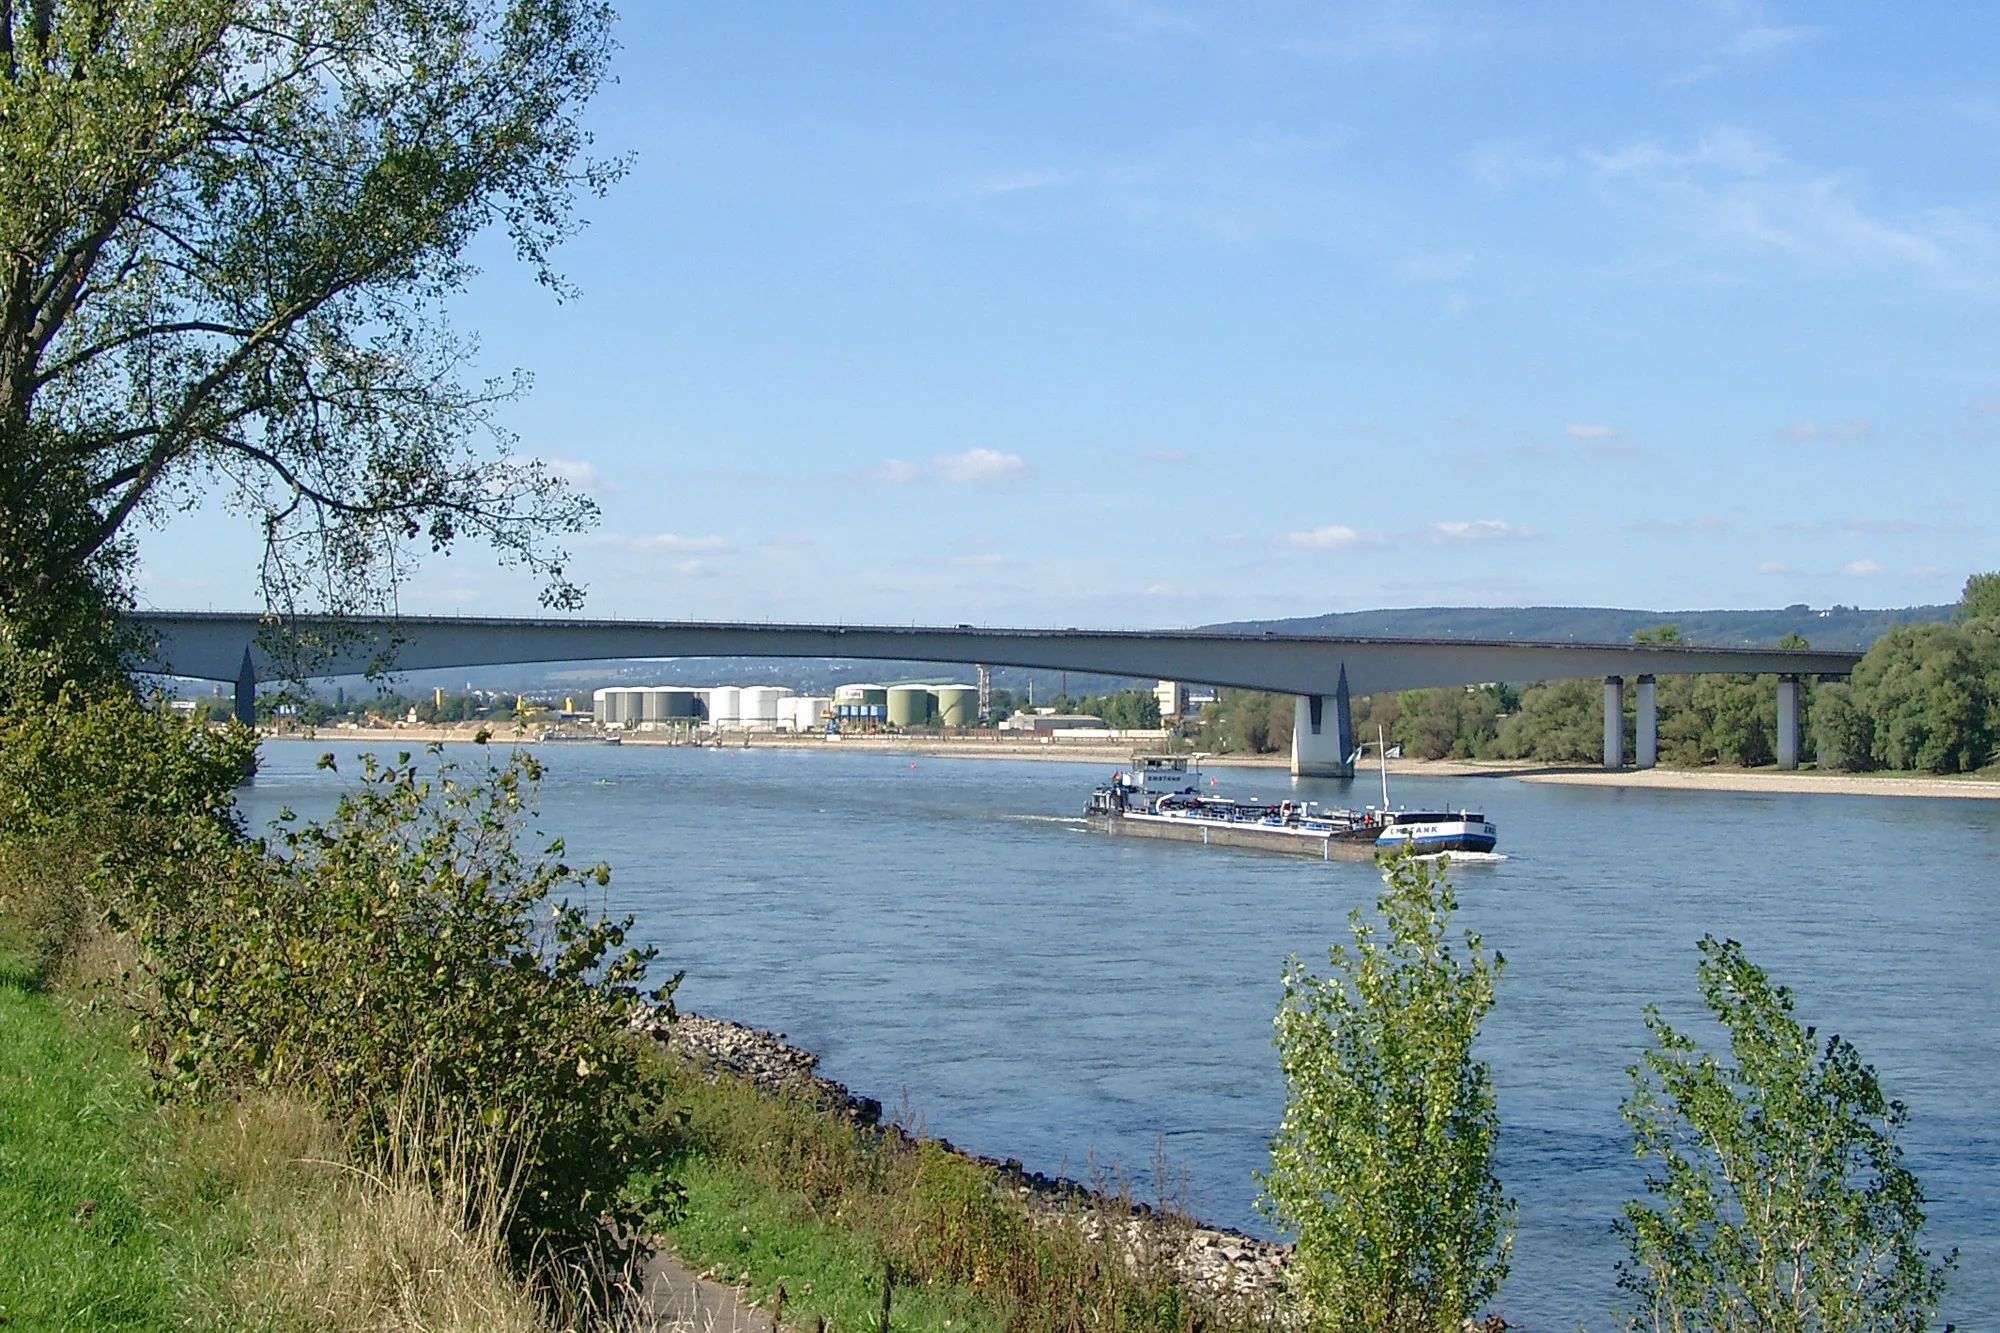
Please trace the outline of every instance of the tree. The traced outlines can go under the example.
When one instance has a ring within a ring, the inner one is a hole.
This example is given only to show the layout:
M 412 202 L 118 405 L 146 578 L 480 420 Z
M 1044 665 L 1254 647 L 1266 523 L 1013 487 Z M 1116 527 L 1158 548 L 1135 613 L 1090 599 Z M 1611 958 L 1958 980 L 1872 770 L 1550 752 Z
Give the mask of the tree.
M 1559 762 L 1599 762 L 1603 757 L 1602 685 L 1596 680 L 1580 679 L 1538 683 L 1527 687 L 1521 693 L 1519 711 L 1500 724 L 1496 749 L 1507 758 L 1531 758 Z
M 135 521 L 165 519 L 215 489 L 263 526 L 263 585 L 274 608 L 349 611 L 389 605 L 413 557 L 474 538 L 541 578 L 547 605 L 572 606 L 580 596 L 550 535 L 580 530 L 596 511 L 543 464 L 514 457 L 491 412 L 524 381 L 464 382 L 474 345 L 449 329 L 440 307 L 474 271 L 464 252 L 477 233 L 497 227 L 540 281 L 562 291 L 551 252 L 575 228 L 574 197 L 607 187 L 621 167 L 588 160 L 578 112 L 604 75 L 612 14 L 596 0 L 0 0 L 0 596 L 13 634 L 48 639 L 104 626 L 124 584 Z
M 1894 1137 L 1908 1116 L 1903 1104 L 1885 1098 L 1873 1069 L 1838 1035 L 1819 1046 L 1815 1030 L 1794 1020 L 1792 996 L 1747 960 L 1739 943 L 1707 937 L 1700 943 L 1699 987 L 1703 1000 L 1728 1033 L 1733 1064 L 1725 1064 L 1648 1008 L 1646 1020 L 1655 1044 L 1630 1071 L 1635 1087 L 1622 1110 L 1635 1132 L 1637 1154 L 1657 1164 L 1646 1186 L 1653 1203 L 1629 1201 L 1619 1228 L 1632 1255 L 1619 1284 L 1640 1301 L 1631 1323 L 1655 1329 L 1817 1333 L 1923 1330 L 1934 1313 L 1952 1257 L 1935 1264 L 1917 1242 L 1923 1219 L 1921 1185 L 1904 1164 Z
M 1446 937 L 1456 898 L 1442 870 L 1404 855 L 1387 862 L 1377 910 L 1389 935 L 1385 945 L 1357 910 L 1350 919 L 1355 944 L 1330 949 L 1331 976 L 1317 978 L 1292 959 L 1286 973 L 1275 1039 L 1287 1085 L 1286 1108 L 1272 1147 L 1262 1207 L 1298 1239 L 1292 1270 L 1317 1325 L 1341 1333 L 1452 1333 L 1496 1293 L 1507 1269 L 1509 1202 L 1503 1196 L 1491 1163 L 1499 1123 L 1488 1068 L 1470 1053 L 1480 1022 L 1491 1006 L 1504 959 L 1484 952 L 1479 935 L 1465 931 L 1460 952 Z
M 1986 617 L 2000 618 L 2000 571 L 1969 576 L 1953 618 L 1959 622 Z
M 1893 769 L 1917 769 L 1945 773 L 1975 770 L 1991 762 L 2000 743 L 2000 621 L 1981 618 L 1958 624 L 1897 625 L 1872 644 L 1850 678 L 1853 703 L 1870 718 L 1872 762 Z

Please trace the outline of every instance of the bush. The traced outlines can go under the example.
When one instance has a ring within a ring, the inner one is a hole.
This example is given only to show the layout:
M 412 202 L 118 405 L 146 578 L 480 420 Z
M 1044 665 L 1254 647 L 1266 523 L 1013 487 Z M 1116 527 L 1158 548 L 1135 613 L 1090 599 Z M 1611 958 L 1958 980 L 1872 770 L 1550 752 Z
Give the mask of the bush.
M 1357 911 L 1350 920 L 1355 946 L 1330 949 L 1331 977 L 1313 977 L 1294 958 L 1287 970 L 1275 1037 L 1288 1087 L 1283 1122 L 1273 1140 L 1263 1206 L 1272 1219 L 1298 1236 L 1292 1272 L 1316 1325 L 1342 1333 L 1450 1333 L 1496 1293 L 1507 1269 L 1509 1204 L 1491 1166 L 1499 1123 L 1488 1068 L 1470 1053 L 1505 960 L 1484 954 L 1478 935 L 1465 932 L 1462 956 L 1445 937 L 1456 899 L 1442 871 L 1407 856 L 1388 861 L 1377 909 L 1390 935 L 1385 946 Z
M 1656 1043 L 1630 1072 L 1636 1087 L 1622 1109 L 1635 1130 L 1637 1154 L 1658 1164 L 1646 1187 L 1656 1205 L 1631 1201 L 1620 1226 L 1632 1259 L 1621 1267 L 1620 1287 L 1640 1301 L 1630 1323 L 1638 1327 L 1794 1333 L 1925 1329 L 1934 1312 L 1952 1258 L 1935 1265 L 1916 1242 L 1924 1219 L 1920 1184 L 1903 1163 L 1894 1136 L 1907 1117 L 1903 1105 L 1885 1098 L 1873 1070 L 1837 1035 L 1819 1047 L 1814 1029 L 1796 1023 L 1791 996 L 1746 959 L 1739 944 L 1704 938 L 1698 983 L 1704 1002 L 1728 1032 L 1733 1065 L 1726 1065 L 1648 1010 L 1646 1021 Z
M 636 1221 L 619 1192 L 633 1171 L 656 1168 L 668 1137 L 647 1084 L 650 1053 L 626 1026 L 653 951 L 624 948 L 627 922 L 593 918 L 557 895 L 609 877 L 602 865 L 581 873 L 560 862 L 560 842 L 532 861 L 517 849 L 538 765 L 519 754 L 481 780 L 444 761 L 427 777 L 404 755 L 388 766 L 366 759 L 360 783 L 326 823 L 280 824 L 273 849 L 249 844 L 179 866 L 181 892 L 157 897 L 141 926 L 153 1007 L 142 1029 L 156 1070 L 174 1092 L 198 1099 L 246 1083 L 301 1090 L 345 1129 L 359 1156 L 376 1157 L 398 1132 L 395 1109 L 414 1095 L 440 1109 L 437 1124 L 471 1125 L 489 1148 L 517 1155 L 517 1197 L 507 1236 L 517 1261 L 590 1250 L 605 1239 L 599 1217 Z
M 252 764 L 255 737 L 238 725 L 213 729 L 153 707 L 123 683 L 87 689 L 70 678 L 58 653 L 0 647 L 0 931 L 36 974 L 52 969 L 107 916 L 115 923 L 130 904 L 159 892 L 166 862 L 226 846 L 239 835 L 232 793 Z

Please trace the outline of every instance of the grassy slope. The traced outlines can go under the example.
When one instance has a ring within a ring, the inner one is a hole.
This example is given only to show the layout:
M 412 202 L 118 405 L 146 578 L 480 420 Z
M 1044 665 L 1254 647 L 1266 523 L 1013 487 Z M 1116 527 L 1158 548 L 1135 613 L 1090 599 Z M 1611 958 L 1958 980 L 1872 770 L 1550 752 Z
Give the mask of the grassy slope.
M 98 1024 L 71 1022 L 53 999 L 26 989 L 18 972 L 0 973 L 0 1257 L 0 1308 L 10 1328 L 133 1329 L 177 1327 L 182 1294 L 191 1275 L 204 1267 L 220 1237 L 200 1211 L 171 1207 L 156 1184 L 168 1130 L 147 1102 L 144 1079 L 117 1035 Z
M 809 1329 L 818 1317 L 835 1333 L 858 1333 L 876 1328 L 883 1277 L 880 1247 L 855 1232 L 815 1219 L 804 1200 L 773 1192 L 745 1170 L 715 1160 L 697 1158 L 684 1163 L 679 1174 L 688 1194 L 686 1215 L 668 1234 L 683 1262 L 712 1270 L 718 1280 L 744 1287 L 768 1310 L 774 1290 L 782 1282 L 786 1292 L 786 1324 Z M 897 1285 L 893 1293 L 892 1326 L 899 1333 L 984 1333 L 1004 1327 L 1006 1309 L 960 1285 L 933 1282 L 920 1286 Z

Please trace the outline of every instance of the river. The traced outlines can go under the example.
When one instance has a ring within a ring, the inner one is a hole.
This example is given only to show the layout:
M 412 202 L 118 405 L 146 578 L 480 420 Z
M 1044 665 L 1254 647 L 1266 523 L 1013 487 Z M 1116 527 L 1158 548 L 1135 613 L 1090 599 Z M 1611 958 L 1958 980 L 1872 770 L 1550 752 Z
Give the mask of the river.
M 682 1007 L 782 1031 L 822 1057 L 822 1071 L 966 1148 L 1049 1172 L 1129 1171 L 1146 1198 L 1161 1150 L 1203 1218 L 1268 1235 L 1254 1182 L 1284 1091 L 1269 1038 L 1279 976 L 1290 953 L 1318 963 L 1378 886 L 1373 867 L 1086 834 L 1074 818 L 1099 771 L 1076 765 L 767 749 L 576 746 L 542 747 L 541 830 L 566 839 L 571 862 L 610 862 L 609 909 L 633 913 L 666 972 L 686 967 Z M 1618 1106 L 1645 1041 L 1644 1006 L 1713 1038 L 1694 992 L 1695 943 L 1705 932 L 1742 940 L 1751 958 L 1795 992 L 1801 1019 L 1853 1041 L 1912 1113 L 1902 1143 L 1929 1196 L 1928 1248 L 1961 1252 L 1942 1313 L 1962 1329 L 2000 1327 L 2000 984 L 2000 802 L 1584 789 L 1478 777 L 1397 780 L 1397 803 L 1482 808 L 1499 826 L 1505 862 L 1457 869 L 1462 921 L 1507 958 L 1497 1006 L 1480 1037 L 1503 1117 L 1498 1173 L 1518 1207 L 1513 1267 L 1497 1309 L 1532 1330 L 1610 1327 L 1620 1246 L 1609 1227 L 1642 1180 Z M 329 750 L 349 775 L 359 744 L 270 742 L 243 809 L 258 824 L 284 806 L 321 816 L 349 778 L 314 768 Z M 1292 782 L 1279 773 L 1226 771 L 1229 793 L 1366 803 L 1373 783 Z

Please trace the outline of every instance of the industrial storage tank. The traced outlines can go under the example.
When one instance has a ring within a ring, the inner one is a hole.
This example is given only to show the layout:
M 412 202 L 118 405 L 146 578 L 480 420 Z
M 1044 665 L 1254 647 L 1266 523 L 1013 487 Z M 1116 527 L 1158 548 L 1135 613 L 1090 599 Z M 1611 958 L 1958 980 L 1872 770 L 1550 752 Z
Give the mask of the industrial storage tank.
M 672 692 L 668 686 L 643 687 L 640 691 L 642 703 L 641 719 L 646 722 L 663 722 L 669 719 L 669 696 Z
M 593 690 L 592 701 L 592 710 L 593 722 L 600 726 L 614 719 L 614 713 L 610 700 L 614 691 L 608 687 Z
M 956 684 L 935 687 L 934 692 L 941 725 L 951 727 L 962 727 L 974 725 L 977 720 L 978 704 L 978 690 L 976 686 Z
M 803 732 L 821 729 L 832 704 L 831 698 L 821 696 L 800 696 L 791 701 L 794 706 L 795 730 Z
M 628 727 L 634 726 L 643 719 L 643 706 L 644 690 L 635 688 L 614 687 L 606 691 L 606 722 Z
M 746 728 L 761 728 L 774 729 L 778 726 L 780 701 L 792 697 L 793 691 L 783 687 L 754 686 L 741 689 L 739 703 L 741 723 Z
M 741 724 L 741 691 L 738 687 L 718 686 L 710 690 L 708 699 L 709 719 L 714 728 L 735 727 Z
M 929 687 L 904 685 L 887 687 L 887 720 L 891 725 L 903 727 L 922 727 L 928 723 L 933 697 Z
M 686 720 L 700 718 L 703 714 L 699 690 L 682 687 L 658 687 L 662 693 L 666 719 L 671 720 Z
M 853 683 L 837 687 L 833 696 L 836 703 L 855 705 L 870 705 L 887 708 L 887 689 L 881 685 L 864 683 Z

